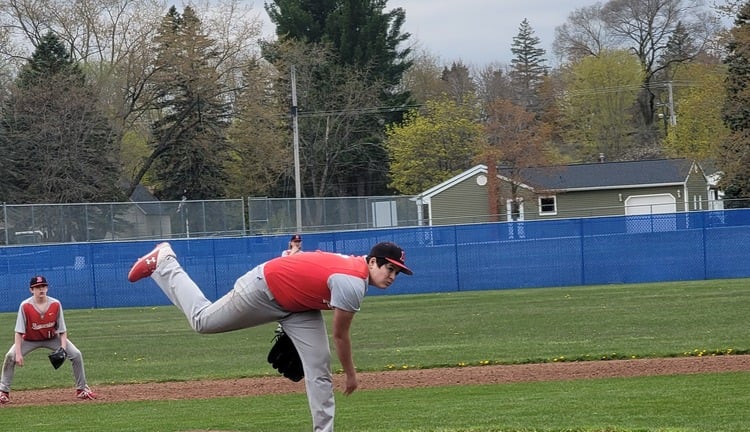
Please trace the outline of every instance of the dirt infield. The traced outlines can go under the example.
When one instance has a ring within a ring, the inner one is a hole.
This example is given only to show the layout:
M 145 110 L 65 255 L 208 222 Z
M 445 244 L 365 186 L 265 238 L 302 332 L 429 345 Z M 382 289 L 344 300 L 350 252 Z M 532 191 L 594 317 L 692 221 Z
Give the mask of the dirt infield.
M 515 365 L 495 365 L 360 373 L 360 390 L 479 384 L 497 384 L 519 382 L 548 381 L 658 375 L 710 373 L 717 372 L 750 371 L 750 355 L 724 355 L 722 356 L 571 362 Z M 262 395 L 304 392 L 304 384 L 292 382 L 282 377 L 266 377 L 226 380 L 131 384 L 100 386 L 94 388 L 100 398 L 86 403 L 126 401 L 159 400 L 171 400 Z M 60 404 L 77 402 L 71 389 L 15 391 L 11 393 L 11 406 Z M 337 389 L 343 388 L 343 377 L 337 374 L 334 378 Z

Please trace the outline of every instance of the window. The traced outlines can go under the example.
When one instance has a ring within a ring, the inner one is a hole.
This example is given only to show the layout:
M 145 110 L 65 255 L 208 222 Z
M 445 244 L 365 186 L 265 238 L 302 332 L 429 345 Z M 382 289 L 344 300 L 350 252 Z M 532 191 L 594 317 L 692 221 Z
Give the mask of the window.
M 557 215 L 556 200 L 556 196 L 544 196 L 539 198 L 539 211 L 540 215 Z

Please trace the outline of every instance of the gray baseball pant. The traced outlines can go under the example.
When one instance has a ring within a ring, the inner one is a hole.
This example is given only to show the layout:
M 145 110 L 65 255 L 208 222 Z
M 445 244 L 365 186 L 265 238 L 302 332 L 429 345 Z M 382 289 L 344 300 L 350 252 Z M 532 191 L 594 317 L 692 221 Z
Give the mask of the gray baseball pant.
M 200 289 L 184 270 L 176 259 L 166 259 L 156 270 L 151 277 L 174 304 L 183 311 L 191 326 L 198 333 L 220 333 L 247 328 L 274 322 L 280 322 L 285 332 L 289 335 L 298 351 L 303 364 L 307 396 L 315 432 L 333 432 L 335 408 L 332 376 L 330 366 L 330 350 L 326 327 L 321 311 L 317 310 L 291 313 L 281 308 L 270 292 L 264 278 L 262 264 L 237 279 L 232 290 L 213 303 L 207 299 Z
M 79 349 L 68 338 L 66 349 L 68 357 L 72 364 L 72 369 L 76 385 L 76 389 L 85 389 L 87 385 L 82 355 Z M 0 377 L 0 391 L 9 392 L 13 381 L 16 363 L 15 360 L 16 347 L 14 343 L 5 356 L 2 368 L 2 373 Z M 52 339 L 41 341 L 22 341 L 21 353 L 25 358 L 28 353 L 40 348 L 46 348 L 53 351 L 60 347 L 61 343 L 59 335 Z

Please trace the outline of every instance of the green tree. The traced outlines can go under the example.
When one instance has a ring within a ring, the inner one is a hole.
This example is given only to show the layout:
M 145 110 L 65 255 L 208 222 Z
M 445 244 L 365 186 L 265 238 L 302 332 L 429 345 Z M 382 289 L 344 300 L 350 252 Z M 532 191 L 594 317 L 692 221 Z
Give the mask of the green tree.
M 566 89 L 563 97 L 559 99 L 559 103 L 563 126 L 563 135 L 566 141 L 574 144 L 578 147 L 576 159 L 587 161 L 596 160 L 601 152 L 610 160 L 620 160 L 626 158 L 627 153 L 633 144 L 629 138 L 632 134 L 632 108 L 640 89 L 643 73 L 637 58 L 625 51 L 604 51 L 597 57 L 587 57 L 570 67 L 563 77 Z
M 6 161 L 1 167 L 3 180 L 2 201 L 19 203 L 62 203 L 114 201 L 122 198 L 119 188 L 118 154 L 111 127 L 103 113 L 97 110 L 98 102 L 96 92 L 87 84 L 83 73 L 59 39 L 49 32 L 41 40 L 30 59 L 22 68 L 17 78 L 15 87 L 2 109 L 2 152 Z
M 285 99 L 277 96 L 274 85 L 276 77 L 270 65 L 259 58 L 248 63 L 243 75 L 247 84 L 237 97 L 234 120 L 228 134 L 230 145 L 230 157 L 227 163 L 227 171 L 234 180 L 228 187 L 228 196 L 271 196 L 284 195 L 285 189 L 279 190 L 279 184 L 283 184 L 282 179 L 293 179 L 293 158 L 291 144 L 291 134 L 286 117 L 289 111 Z
M 727 66 L 726 93 L 726 99 L 722 111 L 722 118 L 724 123 L 730 131 L 730 135 L 722 144 L 720 148 L 718 165 L 724 174 L 720 182 L 726 193 L 726 198 L 750 198 L 750 115 L 747 108 L 750 104 L 750 95 L 747 90 L 750 79 L 750 2 L 746 2 L 742 7 L 736 17 L 727 49 L 729 54 L 725 60 Z
M 401 28 L 405 20 L 405 11 L 399 7 L 385 13 L 386 0 L 275 0 L 265 3 L 265 8 L 271 20 L 276 26 L 276 34 L 281 39 L 290 39 L 308 43 L 317 43 L 330 44 L 335 55 L 341 63 L 368 70 L 369 78 L 383 82 L 388 86 L 394 86 L 399 83 L 404 72 L 412 64 L 407 60 L 411 49 L 398 47 L 409 39 L 409 33 L 402 33 Z
M 540 39 L 534 35 L 534 31 L 526 18 L 520 24 L 518 33 L 513 39 L 511 51 L 515 57 L 511 60 L 510 76 L 515 94 L 513 99 L 520 105 L 531 110 L 536 110 L 538 102 L 537 91 L 547 72 L 545 55 L 546 51 L 539 47 Z
M 676 69 L 683 63 L 686 58 L 690 58 L 698 51 L 695 44 L 693 36 L 688 31 L 682 23 L 678 23 L 674 31 L 667 41 L 667 45 L 659 61 L 663 68 L 659 73 L 657 77 L 665 81 L 672 81 L 675 77 Z
M 157 96 L 153 106 L 161 116 L 152 124 L 153 136 L 151 159 L 156 196 L 166 200 L 178 200 L 184 196 L 190 199 L 212 199 L 225 197 L 228 180 L 225 165 L 228 155 L 228 145 L 226 139 L 229 111 L 227 101 L 221 96 L 226 92 L 218 78 L 218 73 L 215 67 L 219 53 L 213 41 L 203 32 L 201 22 L 192 8 L 186 7 L 181 15 L 173 6 L 164 18 L 155 39 L 157 54 L 152 91 Z
M 288 108 L 291 104 L 291 65 L 295 66 L 298 118 L 298 126 L 302 195 L 316 197 L 358 195 L 370 195 L 374 182 L 378 181 L 386 157 L 382 145 L 382 136 L 375 134 L 364 123 L 377 124 L 382 114 L 376 109 L 369 108 L 376 106 L 381 89 L 377 82 L 367 81 L 366 72 L 350 66 L 342 66 L 336 62 L 335 55 L 326 46 L 299 42 L 291 40 L 273 46 L 273 53 L 266 51 L 265 56 L 275 59 L 274 66 L 279 74 L 279 80 L 274 90 Z M 290 159 L 288 175 L 282 182 L 291 183 L 292 165 Z M 349 177 L 350 173 L 359 173 L 356 182 Z M 287 196 L 294 191 L 287 188 Z
M 150 153 L 147 143 L 151 137 L 150 123 L 154 120 L 150 81 L 154 71 L 154 58 L 153 41 L 161 20 L 170 5 L 161 0 L 63 0 L 25 1 L 0 1 L 0 83 L 4 81 L 6 70 L 15 75 L 18 59 L 30 57 L 29 46 L 37 46 L 45 31 L 52 31 L 57 36 L 86 75 L 88 84 L 96 89 L 101 112 L 105 113 L 121 146 L 122 175 L 131 186 L 128 191 L 130 195 L 144 177 L 147 184 L 150 180 L 142 169 Z M 262 24 L 251 4 L 243 0 L 190 2 L 202 19 L 204 31 L 216 41 L 216 49 L 222 53 L 217 58 L 215 67 L 220 74 L 218 78 L 230 91 L 221 96 L 231 103 L 235 94 L 244 84 L 240 79 L 244 61 L 257 52 L 257 42 L 262 32 Z
M 719 150 L 719 145 L 727 138 L 729 131 L 722 121 L 721 115 L 722 103 L 726 95 L 726 91 L 723 86 L 726 76 L 726 72 L 724 66 L 696 63 L 691 63 L 676 68 L 674 78 L 676 83 L 691 83 L 683 88 L 679 87 L 675 104 L 676 116 L 680 119 L 677 123 L 668 127 L 668 132 L 665 147 L 668 155 L 674 157 L 684 157 L 704 161 L 713 161 Z M 669 113 L 665 111 L 663 115 L 666 123 Z
M 328 69 L 334 76 L 325 75 L 326 71 L 319 70 L 315 85 L 328 88 L 321 90 L 336 94 L 348 93 L 347 88 L 341 91 L 333 89 L 342 75 L 359 75 L 363 81 L 372 85 L 372 89 L 362 89 L 369 93 L 373 90 L 378 90 L 378 98 L 371 106 L 361 106 L 356 108 L 379 108 L 379 118 L 374 122 L 371 116 L 360 116 L 355 132 L 348 136 L 353 149 L 346 154 L 350 164 L 341 166 L 332 178 L 337 184 L 334 189 L 346 195 L 364 195 L 383 194 L 388 192 L 386 187 L 388 167 L 387 155 L 382 147 L 383 126 L 401 118 L 401 108 L 409 103 L 409 96 L 400 84 L 403 73 L 410 67 L 409 49 L 399 47 L 409 39 L 409 34 L 400 31 L 406 16 L 401 7 L 385 12 L 386 0 L 339 0 L 319 1 L 277 0 L 264 4 L 272 22 L 276 25 L 276 33 L 280 42 L 294 40 L 313 45 L 319 44 L 328 47 L 333 55 L 332 60 L 337 67 Z M 332 108 L 342 110 L 342 106 Z
M 386 145 L 391 163 L 391 187 L 403 194 L 417 194 L 471 167 L 476 161 L 483 138 L 483 128 L 476 120 L 478 113 L 473 103 L 458 104 L 452 99 L 445 97 L 439 100 L 426 101 L 426 114 L 421 114 L 416 110 L 410 111 L 405 117 L 403 124 L 390 126 L 387 130 Z
M 569 56 L 568 60 L 577 61 L 588 55 L 598 55 L 606 50 L 626 50 L 636 56 L 644 72 L 641 83 L 641 90 L 634 104 L 631 133 L 634 144 L 645 143 L 630 152 L 630 159 L 656 156 L 664 136 L 657 121 L 658 104 L 662 94 L 668 91 L 662 80 L 669 76 L 663 71 L 677 64 L 690 62 L 707 51 L 720 29 L 719 21 L 702 3 L 692 0 L 610 0 L 571 12 L 568 22 L 556 30 L 555 50 Z

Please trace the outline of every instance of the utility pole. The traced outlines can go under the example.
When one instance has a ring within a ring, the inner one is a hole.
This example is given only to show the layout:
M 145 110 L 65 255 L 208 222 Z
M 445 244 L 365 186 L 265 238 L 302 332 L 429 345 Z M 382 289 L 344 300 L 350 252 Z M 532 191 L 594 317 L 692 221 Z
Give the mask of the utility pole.
M 291 110 L 293 125 L 293 138 L 294 160 L 295 192 L 296 226 L 296 232 L 300 233 L 302 230 L 301 203 L 301 191 L 300 168 L 299 145 L 298 107 L 297 106 L 296 83 L 296 65 L 291 65 L 291 77 L 292 105 Z
M 672 83 L 673 82 L 669 81 L 666 83 L 668 91 L 668 99 L 669 121 L 669 126 L 676 126 L 676 117 L 674 108 L 673 89 Z

